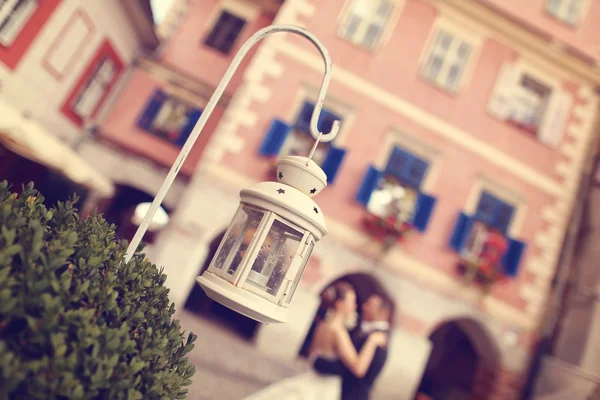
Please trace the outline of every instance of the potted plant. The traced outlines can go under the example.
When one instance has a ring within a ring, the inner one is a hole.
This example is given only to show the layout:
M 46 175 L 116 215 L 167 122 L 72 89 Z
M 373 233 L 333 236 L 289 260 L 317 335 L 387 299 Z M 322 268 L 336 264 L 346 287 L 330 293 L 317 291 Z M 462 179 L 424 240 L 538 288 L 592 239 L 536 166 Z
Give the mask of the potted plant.
M 43 204 L 43 197 L 30 185 L 22 189 L 21 194 L 11 193 L 8 182 L 0 182 L 0 399 L 162 399 L 185 398 L 194 369 L 185 356 L 192 350 L 195 337 L 191 332 L 185 341 L 178 321 L 172 319 L 175 307 L 169 300 L 165 274 L 138 251 L 128 264 L 123 263 L 127 242 L 115 242 L 114 229 L 96 212 L 84 220 L 80 218 L 74 205 L 78 199 L 61 203 L 49 211 Z

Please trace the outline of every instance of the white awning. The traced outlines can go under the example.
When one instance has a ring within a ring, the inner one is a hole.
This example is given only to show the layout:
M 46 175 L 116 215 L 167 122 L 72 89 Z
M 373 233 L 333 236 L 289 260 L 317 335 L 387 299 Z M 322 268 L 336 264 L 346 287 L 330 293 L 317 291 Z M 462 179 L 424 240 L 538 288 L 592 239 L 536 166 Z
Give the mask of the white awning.
M 4 102 L 0 101 L 0 143 L 7 148 L 23 157 L 43 165 L 62 174 L 71 181 L 87 188 L 95 191 L 102 197 L 111 197 L 114 193 L 115 187 L 111 181 L 91 166 L 68 146 L 59 139 L 46 131 L 35 122 L 26 119 L 14 108 Z

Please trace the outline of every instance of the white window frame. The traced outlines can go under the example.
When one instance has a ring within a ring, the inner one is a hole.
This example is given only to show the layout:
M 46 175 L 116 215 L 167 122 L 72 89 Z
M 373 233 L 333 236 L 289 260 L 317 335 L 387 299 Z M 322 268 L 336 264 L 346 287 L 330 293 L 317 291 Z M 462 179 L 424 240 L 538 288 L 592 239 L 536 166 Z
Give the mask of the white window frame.
M 39 5 L 39 0 L 5 0 L 0 6 L 0 33 L 0 45 L 7 47 L 11 46 L 37 9 Z
M 84 120 L 93 116 L 103 98 L 109 90 L 112 83 L 117 72 L 117 67 L 115 61 L 109 57 L 104 57 L 100 60 L 100 64 L 95 68 L 94 72 L 88 79 L 85 84 L 80 90 L 73 103 L 72 110 L 75 114 Z
M 525 198 L 522 194 L 492 179 L 485 175 L 480 175 L 472 185 L 463 210 L 469 215 L 474 215 L 478 205 L 481 196 L 484 191 L 509 204 L 514 206 L 514 214 L 508 228 L 506 235 L 509 237 L 519 237 L 521 233 L 527 214 L 527 206 Z
M 388 40 L 403 6 L 405 0 L 347 0 L 342 10 L 338 23 L 337 35 L 344 40 L 371 51 L 375 51 L 383 45 Z M 361 21 L 353 34 L 349 34 L 347 30 L 353 16 L 353 11 L 357 1 L 364 1 L 369 3 L 372 7 L 370 11 L 372 15 L 366 16 L 361 16 Z M 374 22 L 380 25 L 381 29 L 378 37 L 370 46 L 364 43 L 365 37 L 369 26 Z M 378 8 L 383 1 L 391 3 L 391 8 L 384 18 L 376 15 Z
M 420 76 L 426 81 L 451 94 L 456 94 L 463 88 L 470 79 L 478 58 L 483 39 L 477 31 L 466 29 L 457 21 L 452 21 L 446 18 L 440 18 L 436 22 L 430 32 L 428 40 L 420 59 Z M 435 45 L 438 34 L 442 30 L 450 34 L 453 38 L 449 49 L 446 53 L 441 69 L 436 78 L 432 79 L 429 77 L 426 70 L 432 53 L 436 51 Z M 446 85 L 450 69 L 457 61 L 457 52 L 458 46 L 462 43 L 467 43 L 470 47 L 470 52 L 467 59 L 463 63 L 461 70 L 457 79 L 453 86 Z M 448 59 L 448 55 L 453 58 Z
M 509 112 L 505 107 L 503 111 L 495 111 L 493 105 L 496 96 L 512 99 L 516 91 L 520 90 L 519 85 L 524 75 L 528 75 L 550 89 L 551 91 L 544 114 L 540 121 L 536 137 L 540 143 L 553 147 L 559 146 L 562 140 L 563 135 L 548 138 L 545 134 L 556 121 L 552 119 L 557 117 L 556 109 L 552 110 L 556 105 L 557 102 L 564 102 L 562 106 L 565 107 L 565 110 L 559 110 L 568 114 L 560 116 L 567 119 L 559 124 L 564 132 L 568 119 L 571 109 L 572 98 L 562 87 L 561 81 L 524 61 L 520 60 L 513 63 L 503 65 L 502 70 L 496 78 L 495 86 L 488 101 L 488 112 L 494 117 L 506 122 L 509 117 L 498 116 L 496 112 L 505 113 Z
M 581 20 L 588 10 L 589 0 L 545 0 L 545 11 L 554 18 L 570 26 L 576 26 Z M 569 11 L 574 2 L 578 2 L 578 8 L 575 15 L 570 19 Z M 552 7 L 554 3 L 558 4 L 557 8 Z

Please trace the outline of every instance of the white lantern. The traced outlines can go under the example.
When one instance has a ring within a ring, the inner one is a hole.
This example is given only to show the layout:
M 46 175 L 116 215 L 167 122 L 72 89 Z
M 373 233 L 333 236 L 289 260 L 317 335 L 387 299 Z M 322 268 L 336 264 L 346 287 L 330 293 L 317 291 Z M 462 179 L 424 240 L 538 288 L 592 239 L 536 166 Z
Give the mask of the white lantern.
M 263 323 L 286 322 L 286 310 L 301 279 L 315 244 L 327 233 L 324 216 L 312 198 L 326 186 L 326 175 L 316 163 L 304 157 L 283 157 L 278 163 L 277 182 L 262 182 L 240 192 L 240 205 L 231 222 L 222 241 L 207 270 L 197 280 L 210 298 L 244 315 Z
M 259 30 L 242 45 L 202 113 L 141 223 L 128 248 L 124 261 L 129 262 L 135 253 L 176 176 L 224 91 L 244 57 L 256 43 L 271 33 L 288 32 L 302 36 L 314 44 L 323 58 L 325 71 L 310 122 L 310 133 L 316 141 L 308 157 L 284 157 L 279 161 L 277 170 L 278 182 L 263 182 L 241 191 L 241 203 L 208 269 L 197 280 L 209 297 L 228 307 L 260 322 L 269 323 L 286 321 L 286 309 L 298 285 L 316 242 L 326 234 L 325 221 L 319 206 L 311 199 L 326 186 L 326 173 L 311 159 L 319 142 L 328 142 L 336 138 L 341 123 L 334 120 L 330 132 L 324 135 L 318 129 L 318 121 L 331 77 L 331 59 L 325 47 L 313 34 L 300 27 L 292 25 L 272 25 Z

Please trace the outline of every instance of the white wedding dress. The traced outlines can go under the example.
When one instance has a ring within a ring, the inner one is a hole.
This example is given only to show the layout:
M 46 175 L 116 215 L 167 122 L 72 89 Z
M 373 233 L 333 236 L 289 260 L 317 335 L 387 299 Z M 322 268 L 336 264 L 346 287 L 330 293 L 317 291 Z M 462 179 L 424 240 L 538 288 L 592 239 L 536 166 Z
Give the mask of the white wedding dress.
M 276 382 L 269 386 L 245 398 L 244 400 L 339 400 L 341 397 L 341 377 L 329 375 L 321 375 L 313 370 L 308 372 Z M 332 355 L 320 355 L 320 357 L 335 361 L 339 357 Z M 310 366 L 314 360 L 311 358 Z

